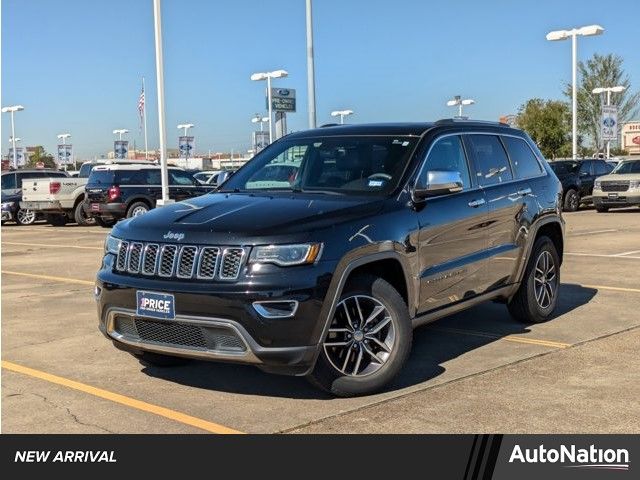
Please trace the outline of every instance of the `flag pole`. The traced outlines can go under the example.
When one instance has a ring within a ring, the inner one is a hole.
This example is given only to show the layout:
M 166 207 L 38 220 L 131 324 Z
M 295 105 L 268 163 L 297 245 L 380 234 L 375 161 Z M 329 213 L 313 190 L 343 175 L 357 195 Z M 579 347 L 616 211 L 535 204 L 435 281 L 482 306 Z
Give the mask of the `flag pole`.
M 148 160 L 148 152 L 147 129 L 146 106 L 146 97 L 145 86 L 144 77 L 142 77 L 142 86 L 144 95 L 143 114 L 144 134 L 145 156 L 145 160 Z

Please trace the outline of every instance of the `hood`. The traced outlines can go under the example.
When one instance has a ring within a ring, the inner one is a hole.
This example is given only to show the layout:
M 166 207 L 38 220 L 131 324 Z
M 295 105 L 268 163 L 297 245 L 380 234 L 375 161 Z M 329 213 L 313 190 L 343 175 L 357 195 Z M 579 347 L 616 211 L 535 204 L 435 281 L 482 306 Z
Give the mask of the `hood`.
M 630 173 L 628 174 L 611 174 L 597 177 L 597 181 L 621 181 L 640 180 L 640 173 Z
M 238 244 L 266 243 L 284 240 L 289 243 L 307 240 L 315 231 L 376 213 L 381 209 L 383 202 L 380 198 L 291 193 L 275 194 L 218 193 L 206 195 L 153 210 L 141 216 L 119 223 L 114 227 L 113 234 L 121 239 L 169 242 L 180 237 L 181 243 Z

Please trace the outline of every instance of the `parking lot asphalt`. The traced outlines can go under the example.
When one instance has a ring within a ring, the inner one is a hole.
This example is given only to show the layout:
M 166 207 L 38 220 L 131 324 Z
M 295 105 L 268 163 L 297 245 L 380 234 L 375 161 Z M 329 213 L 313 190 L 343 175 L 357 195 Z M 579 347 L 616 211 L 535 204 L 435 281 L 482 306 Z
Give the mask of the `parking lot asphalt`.
M 106 229 L 74 226 L 54 227 L 43 224 L 25 227 L 2 226 L 2 433 L 232 433 L 475 432 L 640 432 L 640 357 L 640 208 L 598 214 L 590 209 L 564 215 L 567 223 L 560 303 L 555 319 L 540 325 L 524 325 L 511 320 L 504 305 L 487 303 L 416 330 L 412 355 L 400 377 L 382 394 L 352 399 L 335 399 L 318 392 L 302 378 L 268 375 L 253 367 L 199 362 L 168 369 L 145 367 L 131 356 L 115 349 L 97 330 L 97 317 L 93 297 L 93 280 L 100 261 Z

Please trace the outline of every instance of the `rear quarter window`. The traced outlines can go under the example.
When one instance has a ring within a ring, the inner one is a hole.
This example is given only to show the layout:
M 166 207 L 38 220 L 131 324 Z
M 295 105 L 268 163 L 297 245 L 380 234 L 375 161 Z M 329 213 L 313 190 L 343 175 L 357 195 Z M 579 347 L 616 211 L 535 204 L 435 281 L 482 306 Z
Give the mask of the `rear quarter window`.
M 516 178 L 527 178 L 537 176 L 542 173 L 542 169 L 534 153 L 526 142 L 519 138 L 503 136 L 502 139 L 510 158 L 515 171 Z
M 110 185 L 114 183 L 114 172 L 110 170 L 93 170 L 89 176 L 88 180 L 88 184 L 103 185 Z

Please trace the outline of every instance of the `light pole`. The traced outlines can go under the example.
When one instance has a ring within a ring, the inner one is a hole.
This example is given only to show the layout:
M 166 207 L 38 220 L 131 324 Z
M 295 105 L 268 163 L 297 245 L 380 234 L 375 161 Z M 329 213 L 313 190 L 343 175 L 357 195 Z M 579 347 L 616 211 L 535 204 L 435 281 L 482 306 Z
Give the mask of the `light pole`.
M 311 129 L 316 128 L 316 116 L 315 93 L 315 82 L 314 59 L 313 36 L 312 5 L 312 0 L 306 0 L 306 29 L 307 51 L 307 73 L 308 107 L 308 114 L 309 128 Z
M 572 42 L 572 155 L 575 160 L 577 157 L 577 35 L 590 36 L 599 35 L 604 32 L 604 28 L 598 25 L 591 25 L 569 30 L 561 30 L 549 32 L 546 36 L 547 41 L 562 41 L 571 38 Z
M 11 115 L 11 127 L 12 131 L 11 138 L 12 136 L 13 160 L 14 168 L 18 169 L 17 168 L 17 155 L 15 141 L 16 143 L 14 117 L 14 112 L 24 110 L 24 107 L 21 105 L 15 105 L 13 106 L 3 107 L 1 110 L 2 113 L 7 113 L 8 111 Z
M 113 132 L 114 135 L 119 135 L 119 136 L 118 140 L 122 140 L 122 135 L 130 132 L 126 129 L 114 129 Z
M 156 202 L 159 205 L 165 205 L 173 202 L 169 197 L 167 160 L 166 153 L 166 135 L 164 93 L 163 60 L 162 39 L 161 0 L 153 0 L 154 24 L 154 37 L 156 64 L 157 94 L 158 106 L 159 144 L 160 154 L 161 176 L 161 182 L 162 198 Z
M 464 106 L 471 105 L 475 104 L 475 100 L 471 99 L 461 99 L 461 96 L 457 95 L 453 99 L 448 101 L 446 105 L 449 106 L 457 106 L 458 108 L 458 117 L 462 117 L 463 107 Z
M 260 131 L 263 132 L 263 124 L 270 121 L 268 117 L 262 117 L 258 114 L 256 114 L 251 120 L 252 123 L 260 123 Z
M 68 133 L 63 133 L 65 134 L 59 134 L 58 133 L 57 138 L 62 140 L 62 143 L 63 147 L 66 145 L 66 139 L 72 136 Z M 65 164 L 66 162 L 66 148 L 63 148 L 64 154 L 65 152 Z M 75 164 L 74 167 L 75 169 Z
M 284 70 L 280 69 L 275 71 L 267 72 L 255 73 L 251 75 L 250 79 L 253 81 L 258 81 L 267 80 L 267 96 L 268 106 L 269 128 L 269 143 L 272 143 L 273 136 L 272 119 L 272 107 L 271 84 L 271 79 L 276 78 L 283 78 L 288 76 L 288 72 Z
M 613 87 L 602 87 L 594 88 L 592 91 L 593 94 L 600 94 L 606 92 L 607 94 L 607 101 L 606 105 L 610 107 L 611 101 L 611 93 L 619 93 L 623 92 L 626 88 L 625 86 L 615 86 Z M 610 157 L 610 140 L 607 140 L 606 147 L 606 158 L 609 159 Z
M 347 116 L 354 114 L 354 110 L 337 110 L 339 111 L 335 111 L 331 112 L 331 116 L 334 117 L 340 117 L 340 124 L 344 124 L 344 117 Z

